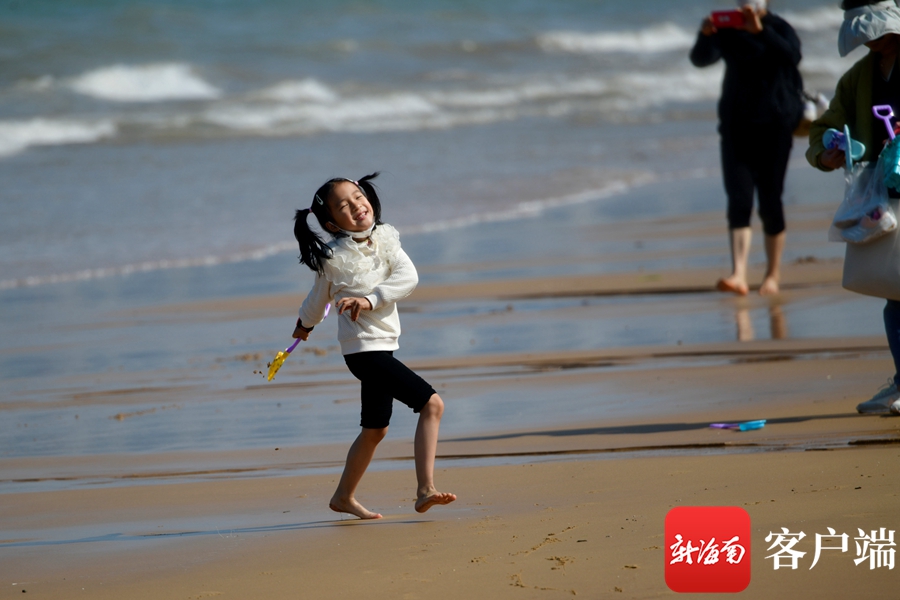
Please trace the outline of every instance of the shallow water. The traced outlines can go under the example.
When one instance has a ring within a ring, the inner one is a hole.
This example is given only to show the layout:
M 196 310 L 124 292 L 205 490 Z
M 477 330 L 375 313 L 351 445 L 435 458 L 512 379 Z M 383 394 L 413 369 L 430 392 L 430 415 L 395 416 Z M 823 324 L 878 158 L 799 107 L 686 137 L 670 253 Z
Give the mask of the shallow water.
M 524 2 L 467 4 L 383 2 L 345 3 L 336 22 L 334 3 L 217 3 L 218 8 L 126 2 L 25 3 L 3 20 L 0 44 L 6 67 L 0 75 L 0 286 L 0 457 L 135 453 L 268 447 L 275 439 L 312 444 L 351 438 L 357 429 L 356 384 L 346 373 L 334 341 L 334 318 L 317 328 L 311 352 L 295 351 L 274 382 L 339 380 L 310 394 L 258 392 L 266 362 L 289 343 L 293 313 L 238 320 L 227 312 L 153 311 L 159 307 L 223 298 L 307 292 L 313 275 L 297 263 L 290 218 L 324 178 L 380 171 L 385 220 L 397 226 L 425 285 L 461 281 L 727 267 L 714 106 L 721 70 L 696 71 L 685 59 L 699 18 L 711 7 L 657 2 Z M 404 306 L 400 358 L 433 358 L 517 352 L 710 343 L 746 339 L 809 339 L 882 334 L 879 300 L 812 290 L 790 292 L 779 302 L 696 294 L 436 303 Z M 787 14 L 804 41 L 803 71 L 810 88 L 828 92 L 850 61 L 836 59 L 834 40 L 841 13 L 829 3 L 803 0 Z M 790 216 L 838 204 L 842 181 L 805 167 L 799 139 L 784 199 Z M 512 401 L 500 390 L 454 400 L 443 429 L 451 436 L 504 427 Z M 634 411 L 626 392 L 573 387 L 560 420 Z M 825 242 L 824 229 L 790 229 L 785 261 L 841 259 L 843 246 Z M 515 406 L 518 426 L 548 422 L 539 397 Z M 694 219 L 708 226 L 711 213 L 722 236 L 695 235 Z M 411 416 L 398 410 L 397 425 L 410 431 Z M 751 262 L 763 260 L 758 244 Z
M 134 274 L 122 277 L 0 291 L 6 304 L 18 311 L 6 326 L 16 334 L 0 341 L 0 369 L 6 390 L 0 424 L 3 457 L 219 450 L 333 442 L 354 437 L 358 424 L 358 384 L 347 374 L 335 342 L 336 319 L 325 319 L 309 343 L 297 347 L 268 388 L 264 376 L 266 362 L 290 342 L 292 314 L 234 320 L 226 313 L 152 312 L 153 307 L 246 294 L 289 291 L 301 298 L 311 280 L 300 266 L 280 255 L 255 262 Z M 405 360 L 534 352 L 706 344 L 757 339 L 810 339 L 882 335 L 881 301 L 827 288 L 790 289 L 777 300 L 706 293 L 404 303 L 400 358 Z M 405 236 L 404 245 L 422 271 L 423 284 L 479 277 L 497 278 L 647 269 L 679 269 L 728 263 L 718 245 L 694 257 L 688 253 L 643 263 L 641 255 L 711 243 L 703 240 L 652 238 L 633 254 L 611 265 L 603 258 L 615 243 L 599 239 L 577 248 L 585 260 L 561 269 L 560 259 L 572 261 L 571 231 L 609 225 L 614 202 L 599 201 L 555 210 L 548 218 L 524 218 L 490 233 L 492 225 Z M 515 426 L 520 428 L 644 413 L 648 405 L 633 402 L 632 392 L 596 384 L 567 383 L 563 396 L 537 379 L 528 397 L 512 397 L 501 381 L 512 373 L 507 370 L 473 375 L 487 386 L 482 390 L 449 397 L 442 432 L 448 436 L 463 436 Z M 840 245 L 827 243 L 823 231 L 793 236 L 787 258 L 812 254 L 825 260 L 839 254 Z M 718 179 L 708 177 L 669 185 L 671 197 L 688 196 L 701 206 L 717 202 Z M 616 202 L 661 203 L 658 191 L 649 186 L 617 198 Z M 489 254 L 496 266 L 470 271 L 465 266 L 478 267 L 480 233 L 497 248 Z M 414 430 L 414 416 L 398 404 L 393 421 L 398 432 Z M 594 369 L 656 369 L 659 360 L 629 365 L 614 364 Z M 453 388 L 455 379 L 473 374 L 447 372 L 429 375 Z M 278 388 L 278 384 L 318 383 L 317 388 Z M 504 268 L 505 261 L 523 261 L 525 267 Z M 547 413 L 545 399 L 553 395 L 553 415 Z M 526 267 L 529 260 L 546 261 L 546 266 Z M 528 242 L 540 233 L 540 247 Z M 496 376 L 500 386 L 486 385 Z

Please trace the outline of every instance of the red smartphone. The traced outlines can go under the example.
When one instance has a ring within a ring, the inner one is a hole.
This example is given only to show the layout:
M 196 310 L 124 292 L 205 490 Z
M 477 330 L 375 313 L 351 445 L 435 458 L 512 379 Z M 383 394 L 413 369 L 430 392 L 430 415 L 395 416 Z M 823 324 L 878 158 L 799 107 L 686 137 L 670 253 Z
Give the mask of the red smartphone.
M 745 21 L 744 16 L 742 12 L 738 10 L 726 10 L 722 11 L 713 11 L 710 16 L 712 24 L 717 28 L 743 28 Z

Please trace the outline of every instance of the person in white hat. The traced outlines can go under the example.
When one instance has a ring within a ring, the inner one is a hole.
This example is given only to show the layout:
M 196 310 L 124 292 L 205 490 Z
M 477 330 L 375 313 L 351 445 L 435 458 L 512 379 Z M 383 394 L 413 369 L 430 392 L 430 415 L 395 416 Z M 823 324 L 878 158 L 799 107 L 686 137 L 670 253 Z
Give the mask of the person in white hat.
M 876 101 L 875 95 L 891 93 L 891 82 L 900 83 L 900 73 L 893 73 L 900 47 L 900 10 L 894 0 L 875 2 L 863 0 L 845 0 L 841 6 L 846 10 L 838 39 L 838 49 L 841 56 L 845 56 L 861 45 L 865 45 L 870 51 L 852 66 L 840 79 L 828 110 L 812 125 L 806 157 L 813 166 L 825 171 L 830 171 L 845 165 L 844 152 L 838 149 L 826 150 L 821 139 L 828 128 L 843 129 L 844 124 L 849 125 L 852 137 L 865 145 L 867 151 L 860 160 L 869 161 L 876 160 L 888 135 L 882 121 L 875 119 L 871 107 L 878 104 L 896 104 L 886 97 Z
M 898 52 L 900 52 L 900 10 L 894 0 L 875 2 L 863 0 L 844 0 L 841 7 L 845 10 L 838 40 L 838 50 L 843 57 L 863 44 L 870 51 L 849 69 L 840 79 L 828 110 L 812 124 L 806 156 L 811 165 L 826 172 L 845 166 L 844 152 L 836 148 L 826 150 L 821 139 L 828 128 L 843 130 L 844 124 L 849 126 L 852 137 L 865 145 L 866 150 L 861 160 L 875 162 L 889 136 L 883 121 L 873 116 L 872 107 L 878 105 L 891 105 L 895 115 L 900 115 L 900 71 L 897 67 Z M 873 397 L 857 406 L 857 412 L 865 414 L 900 413 L 900 302 L 888 299 L 883 312 L 886 334 L 895 365 L 895 373 Z

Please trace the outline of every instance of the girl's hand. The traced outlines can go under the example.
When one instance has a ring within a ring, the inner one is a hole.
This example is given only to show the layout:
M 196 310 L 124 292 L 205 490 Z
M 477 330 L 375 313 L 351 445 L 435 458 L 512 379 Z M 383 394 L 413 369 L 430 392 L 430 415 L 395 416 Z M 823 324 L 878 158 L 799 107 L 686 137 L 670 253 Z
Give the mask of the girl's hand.
M 340 314 L 342 314 L 349 309 L 351 320 L 355 322 L 358 318 L 361 311 L 364 310 L 372 310 L 372 306 L 368 299 L 355 297 L 348 297 L 340 300 L 337 305 Z
M 716 33 L 717 29 L 713 24 L 711 18 L 707 16 L 703 19 L 700 30 L 703 36 L 709 36 Z
M 307 328 L 303 326 L 300 318 L 298 318 L 295 327 L 295 329 L 292 335 L 293 339 L 300 339 L 304 341 L 308 340 L 310 334 L 314 327 Z

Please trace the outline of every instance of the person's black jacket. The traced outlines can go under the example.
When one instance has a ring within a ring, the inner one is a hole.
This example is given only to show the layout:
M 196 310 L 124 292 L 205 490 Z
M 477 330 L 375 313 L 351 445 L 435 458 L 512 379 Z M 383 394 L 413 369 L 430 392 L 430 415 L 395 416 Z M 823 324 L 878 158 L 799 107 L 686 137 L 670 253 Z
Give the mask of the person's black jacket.
M 721 133 L 752 133 L 757 126 L 764 125 L 780 126 L 793 131 L 799 123 L 803 113 L 802 80 L 797 67 L 801 59 L 801 44 L 793 28 L 783 19 L 772 13 L 768 13 L 760 19 L 764 29 L 758 34 L 736 29 L 719 29 L 709 37 L 700 33 L 690 55 L 691 62 L 698 67 L 708 66 L 723 58 L 726 65 L 725 74 L 718 109 Z

